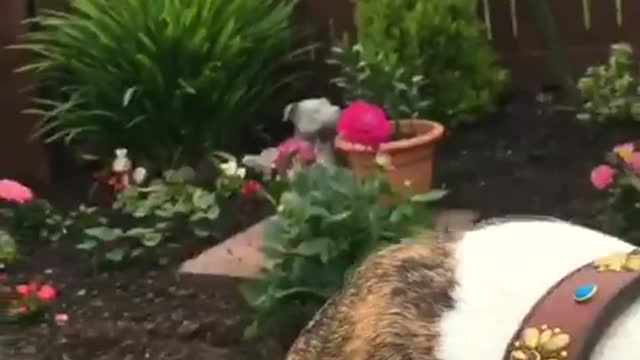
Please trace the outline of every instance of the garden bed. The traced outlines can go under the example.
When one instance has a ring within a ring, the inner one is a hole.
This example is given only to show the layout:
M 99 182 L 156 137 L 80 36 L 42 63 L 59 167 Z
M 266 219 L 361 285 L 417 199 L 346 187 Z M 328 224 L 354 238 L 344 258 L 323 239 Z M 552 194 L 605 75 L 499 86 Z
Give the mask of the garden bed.
M 98 273 L 87 267 L 86 255 L 65 244 L 57 246 L 44 244 L 28 254 L 24 263 L 9 270 L 10 281 L 25 281 L 36 277 L 54 283 L 61 293 L 54 312 L 68 314 L 70 320 L 64 325 L 6 326 L 0 329 L 0 358 L 20 360 L 43 359 L 70 360 L 209 359 L 283 359 L 287 340 L 273 338 L 250 341 L 242 341 L 243 328 L 251 321 L 251 312 L 238 291 L 236 280 L 226 278 L 178 275 L 176 269 L 179 263 L 203 248 L 203 244 L 186 244 L 175 249 L 175 255 L 167 268 L 134 267 Z M 436 184 L 444 184 L 452 191 L 442 206 L 475 209 L 484 217 L 512 214 L 550 215 L 596 227 L 604 199 L 591 186 L 588 178 L 590 170 L 613 145 L 634 136 L 640 127 L 587 129 L 575 124 L 570 113 L 538 114 L 539 106 L 533 102 L 519 102 L 508 107 L 493 119 L 449 134 L 440 147 L 435 168 Z M 237 203 L 220 232 L 221 239 L 245 228 L 266 216 L 265 210 L 255 203 Z M 55 188 L 56 199 L 81 198 L 80 186 L 72 181 Z

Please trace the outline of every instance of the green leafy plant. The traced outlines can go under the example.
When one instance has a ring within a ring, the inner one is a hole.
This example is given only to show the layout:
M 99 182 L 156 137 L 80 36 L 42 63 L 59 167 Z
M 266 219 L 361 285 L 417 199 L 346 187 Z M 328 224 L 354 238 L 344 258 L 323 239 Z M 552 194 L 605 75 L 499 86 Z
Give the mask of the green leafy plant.
M 352 267 L 373 251 L 381 247 L 398 242 L 422 228 L 429 226 L 425 208 L 416 204 L 436 200 L 444 195 L 444 191 L 436 191 L 408 199 L 392 192 L 391 188 L 381 174 L 362 180 L 356 179 L 348 169 L 319 164 L 298 169 L 288 181 L 289 187 L 280 197 L 277 204 L 278 213 L 267 226 L 263 247 L 268 265 L 261 279 L 244 288 L 245 297 L 257 311 L 256 321 L 247 329 L 246 336 L 263 333 L 283 320 L 292 316 L 292 312 L 301 311 L 307 319 L 336 291 L 341 287 L 345 276 Z
M 339 64 L 341 73 L 333 82 L 343 89 L 348 100 L 360 98 L 369 102 L 384 105 L 391 118 L 414 117 L 420 116 L 439 120 L 451 127 L 476 120 L 483 114 L 492 109 L 497 96 L 505 83 L 506 73 L 495 64 L 495 57 L 482 31 L 477 17 L 475 3 L 464 0 L 423 1 L 417 0 L 404 1 L 400 4 L 393 0 L 357 0 L 356 4 L 357 42 L 352 46 L 347 39 L 335 47 L 330 63 Z
M 606 210 L 604 214 L 604 227 L 607 232 L 617 235 L 626 241 L 636 245 L 640 245 L 640 226 L 637 225 L 640 218 L 640 151 L 640 144 L 632 142 L 616 146 L 607 156 L 607 162 L 594 168 L 591 174 L 591 181 L 596 189 L 607 192 L 608 198 Z
M 4 269 L 5 265 L 12 262 L 16 259 L 17 255 L 17 249 L 15 239 L 6 231 L 0 228 L 0 269 Z
M 121 0 L 115 6 L 111 0 L 72 0 L 67 13 L 43 10 L 33 21 L 38 25 L 37 30 L 28 34 L 25 43 L 13 47 L 27 50 L 36 55 L 32 63 L 17 71 L 32 71 L 43 84 L 60 90 L 44 99 L 36 99 L 37 107 L 30 112 L 42 115 L 43 120 L 36 132 L 48 141 L 60 139 L 73 143 L 94 143 L 105 149 L 126 147 L 135 158 L 152 162 L 161 168 L 175 167 L 188 161 L 198 160 L 212 149 L 227 148 L 240 142 L 240 131 L 273 103 L 273 97 L 300 73 L 291 71 L 291 65 L 305 49 L 293 50 L 292 45 L 292 12 L 296 1 L 256 0 Z
M 196 173 L 190 168 L 184 167 L 178 170 L 169 170 L 164 173 L 162 179 L 155 179 L 146 188 L 131 186 L 119 193 L 114 204 L 114 211 L 123 218 L 113 217 L 109 219 L 98 215 L 91 218 L 93 225 L 83 229 L 83 240 L 77 247 L 93 254 L 94 258 L 116 263 L 137 258 L 148 253 L 157 253 L 161 246 L 177 236 L 191 235 L 202 238 L 212 234 L 213 223 L 218 217 L 220 212 L 216 199 L 216 193 L 192 184 Z M 114 219 L 120 221 L 126 225 L 113 226 Z
M 578 89 L 585 100 L 577 116 L 579 120 L 588 123 L 601 123 L 611 120 L 626 121 L 631 120 L 640 122 L 640 86 L 638 70 L 633 61 L 633 49 L 628 43 L 619 43 L 611 46 L 609 61 L 607 65 L 593 66 L 588 68 L 585 75 L 578 81 Z

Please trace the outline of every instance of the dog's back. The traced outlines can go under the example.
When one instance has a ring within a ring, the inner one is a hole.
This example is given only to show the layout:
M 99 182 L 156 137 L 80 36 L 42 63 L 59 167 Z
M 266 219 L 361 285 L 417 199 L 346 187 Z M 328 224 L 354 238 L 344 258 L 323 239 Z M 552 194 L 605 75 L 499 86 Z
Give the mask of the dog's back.
M 454 242 L 432 239 L 390 247 L 370 256 L 346 283 L 343 291 L 331 299 L 302 333 L 290 351 L 287 360 L 457 360 L 502 358 L 504 350 L 522 318 L 539 297 L 554 283 L 571 270 L 609 252 L 630 250 L 631 246 L 610 236 L 563 222 L 532 220 L 515 220 L 489 224 L 469 232 Z M 629 345 L 606 333 L 595 353 L 600 355 L 605 347 L 617 354 L 620 359 L 628 359 L 618 350 Z M 630 310 L 631 317 L 640 322 L 640 302 Z M 616 328 L 626 329 L 634 320 L 620 319 Z

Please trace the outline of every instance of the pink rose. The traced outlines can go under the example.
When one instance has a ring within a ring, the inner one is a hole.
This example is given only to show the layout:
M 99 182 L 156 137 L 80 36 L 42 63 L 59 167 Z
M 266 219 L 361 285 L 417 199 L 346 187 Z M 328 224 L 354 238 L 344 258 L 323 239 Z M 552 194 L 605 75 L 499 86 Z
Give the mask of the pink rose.
M 384 111 L 378 106 L 361 101 L 355 101 L 342 111 L 337 127 L 337 132 L 346 140 L 351 142 L 374 147 L 378 146 L 388 140 L 391 134 L 392 128 L 391 123 L 388 119 Z
M 33 192 L 27 187 L 13 180 L 4 179 L 0 181 L 0 200 L 3 200 L 16 203 L 25 203 L 31 201 L 33 198 Z
M 599 190 L 603 190 L 609 187 L 613 183 L 615 170 L 611 166 L 604 164 L 598 166 L 592 170 L 590 178 L 591 182 L 595 188 Z
M 38 290 L 37 295 L 37 297 L 41 300 L 45 302 L 49 302 L 53 301 L 57 297 L 57 293 L 55 289 L 52 286 L 48 285 L 44 285 Z
M 26 285 L 22 284 L 24 285 L 20 285 L 16 286 L 16 292 L 21 295 L 23 296 L 27 296 L 32 294 L 32 288 L 31 290 L 30 286 Z
M 312 145 L 303 139 L 292 137 L 281 143 L 278 147 L 278 153 L 274 163 L 278 173 L 283 174 L 289 169 L 294 161 L 296 161 L 304 165 L 310 165 L 316 161 L 316 154 Z
M 636 174 L 640 174 L 640 152 L 633 152 L 629 158 L 628 158 L 627 162 L 629 166 Z

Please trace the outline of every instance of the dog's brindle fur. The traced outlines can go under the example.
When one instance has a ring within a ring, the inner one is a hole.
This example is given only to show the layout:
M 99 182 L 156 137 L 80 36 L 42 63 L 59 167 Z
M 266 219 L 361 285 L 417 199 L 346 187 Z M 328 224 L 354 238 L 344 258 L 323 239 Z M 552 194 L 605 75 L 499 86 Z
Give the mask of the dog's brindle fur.
M 331 299 L 316 315 L 314 319 L 301 333 L 289 352 L 286 360 L 437 360 L 435 350 L 439 337 L 439 321 L 443 314 L 454 306 L 451 292 L 455 286 L 455 262 L 451 242 L 437 239 L 432 240 L 391 246 L 369 257 L 354 273 L 346 283 L 343 290 Z

